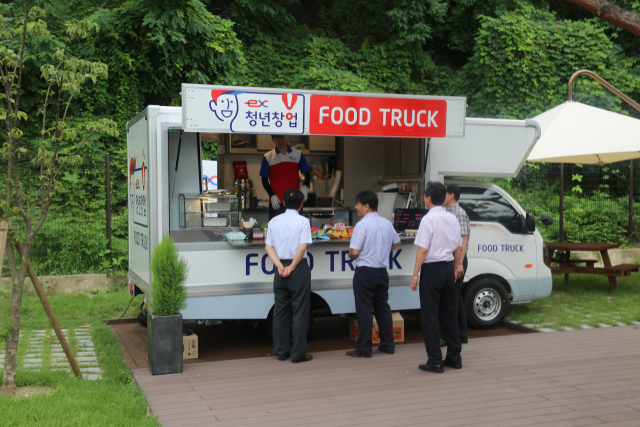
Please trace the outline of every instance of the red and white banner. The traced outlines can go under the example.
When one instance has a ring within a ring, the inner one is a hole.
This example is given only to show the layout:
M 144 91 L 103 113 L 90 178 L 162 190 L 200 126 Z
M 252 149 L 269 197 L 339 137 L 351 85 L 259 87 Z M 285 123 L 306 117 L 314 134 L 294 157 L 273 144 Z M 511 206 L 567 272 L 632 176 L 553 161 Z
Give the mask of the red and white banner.
M 293 91 L 277 91 L 265 88 L 249 88 L 182 84 L 183 130 L 190 132 L 239 133 L 246 134 L 280 134 L 425 138 L 442 138 L 446 136 L 463 136 L 466 111 L 466 97 L 443 97 L 408 95 L 366 94 L 299 90 Z
M 446 137 L 447 102 L 443 100 L 429 100 L 405 98 L 362 97 L 354 96 L 331 96 L 311 95 L 310 110 L 309 135 L 352 135 L 402 137 Z

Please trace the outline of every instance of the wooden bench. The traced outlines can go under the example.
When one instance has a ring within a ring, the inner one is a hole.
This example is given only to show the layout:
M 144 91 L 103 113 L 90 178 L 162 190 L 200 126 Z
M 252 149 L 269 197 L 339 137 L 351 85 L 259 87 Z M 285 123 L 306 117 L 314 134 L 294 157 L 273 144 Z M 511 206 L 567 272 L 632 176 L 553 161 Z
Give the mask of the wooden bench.
M 571 273 L 602 275 L 607 277 L 611 288 L 614 289 L 618 288 L 616 277 L 622 277 L 629 276 L 635 272 L 640 272 L 640 264 L 626 264 L 612 265 L 608 253 L 609 249 L 617 248 L 619 245 L 615 244 L 601 243 L 546 243 L 548 253 L 547 262 L 547 266 L 551 269 L 552 275 L 558 275 L 563 274 L 566 283 Z M 597 261 L 589 259 L 585 260 L 570 259 L 570 253 L 573 251 L 596 251 L 600 252 L 604 266 L 599 268 L 595 266 Z M 555 251 L 562 252 L 559 260 L 553 260 L 553 255 Z M 551 266 L 552 262 L 558 263 L 558 266 Z M 575 265 L 586 263 L 586 267 Z

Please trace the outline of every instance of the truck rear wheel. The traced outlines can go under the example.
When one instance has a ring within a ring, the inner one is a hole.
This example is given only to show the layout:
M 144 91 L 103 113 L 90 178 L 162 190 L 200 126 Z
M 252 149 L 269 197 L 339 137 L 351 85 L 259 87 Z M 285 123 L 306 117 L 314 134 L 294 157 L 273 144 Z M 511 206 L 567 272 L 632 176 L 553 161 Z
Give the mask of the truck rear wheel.
M 497 280 L 492 278 L 483 278 L 470 286 L 465 295 L 465 308 L 468 321 L 473 327 L 481 329 L 497 327 L 502 324 L 508 313 L 510 305 L 507 290 L 503 284 Z

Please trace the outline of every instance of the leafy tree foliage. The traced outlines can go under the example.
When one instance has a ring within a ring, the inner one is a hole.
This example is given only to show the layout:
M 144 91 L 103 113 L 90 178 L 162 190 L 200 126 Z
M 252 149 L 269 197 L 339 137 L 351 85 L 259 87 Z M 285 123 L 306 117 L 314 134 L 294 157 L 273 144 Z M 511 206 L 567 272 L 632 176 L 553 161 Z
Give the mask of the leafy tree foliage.
M 595 20 L 578 21 L 558 20 L 556 14 L 528 6 L 495 18 L 484 16 L 480 17 L 481 27 L 477 35 L 474 55 L 450 83 L 449 90 L 469 97 L 469 115 L 489 117 L 522 118 L 532 117 L 566 100 L 566 89 L 569 78 L 575 71 L 585 68 L 595 71 L 616 86 L 637 91 L 640 87 L 640 80 L 637 75 L 629 74 L 630 64 L 617 54 L 613 43 L 605 33 L 605 27 Z M 575 100 L 590 99 L 592 104 L 604 104 L 620 111 L 620 102 L 613 96 L 602 92 L 594 83 L 580 81 Z M 597 94 L 601 99 L 593 98 Z

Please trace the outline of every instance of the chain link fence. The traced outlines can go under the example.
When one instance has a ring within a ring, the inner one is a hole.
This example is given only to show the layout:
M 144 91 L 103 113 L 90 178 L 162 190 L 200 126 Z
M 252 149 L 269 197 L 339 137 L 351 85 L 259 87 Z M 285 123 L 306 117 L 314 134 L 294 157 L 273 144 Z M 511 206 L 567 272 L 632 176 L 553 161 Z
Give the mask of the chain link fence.
M 568 164 L 562 166 L 564 179 L 563 198 L 563 210 L 564 214 L 563 233 L 564 242 L 600 242 L 617 243 L 623 246 L 628 246 L 640 240 L 640 178 L 638 168 L 640 164 L 637 159 L 633 164 L 633 174 L 630 167 L 632 162 L 624 161 L 601 166 Z M 552 226 L 537 225 L 546 241 L 560 241 L 560 182 L 561 168 L 560 164 L 526 163 L 517 178 L 491 180 L 511 194 L 522 207 L 538 219 L 545 214 L 551 215 L 555 221 Z M 629 196 L 631 184 L 633 190 L 632 205 L 630 210 Z M 631 209 L 632 221 L 629 214 Z
M 127 168 L 126 155 L 109 155 L 109 183 L 107 183 L 107 164 L 105 155 L 86 155 L 81 157 L 79 162 L 70 163 L 59 173 L 58 180 L 61 185 L 55 195 L 45 222 L 35 237 L 31 251 L 30 260 L 39 275 L 52 275 L 90 273 L 102 273 L 114 271 L 126 271 L 128 267 L 127 208 Z M 28 159 L 21 159 L 18 164 L 18 170 L 26 202 L 30 201 L 30 213 L 39 219 L 40 211 L 33 208 L 33 198 L 37 193 L 40 173 L 38 164 L 32 162 Z M 20 235 L 24 235 L 24 222 L 21 217 L 9 214 L 9 218 Z M 0 188 L 7 189 L 7 165 L 5 161 L 0 166 Z M 8 275 L 6 261 L 3 265 L 3 276 Z M 107 184 L 111 189 L 110 197 L 107 197 Z M 111 233 L 106 232 L 110 223 Z M 110 209 L 109 222 L 106 214 Z M 6 190 L 1 196 L 6 198 Z M 109 198 L 110 206 L 106 205 Z

